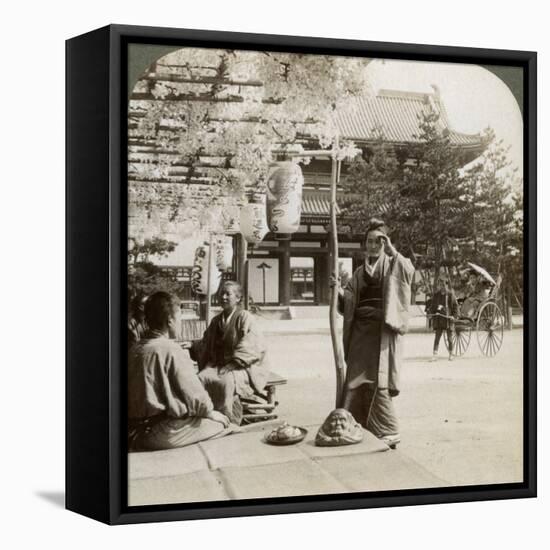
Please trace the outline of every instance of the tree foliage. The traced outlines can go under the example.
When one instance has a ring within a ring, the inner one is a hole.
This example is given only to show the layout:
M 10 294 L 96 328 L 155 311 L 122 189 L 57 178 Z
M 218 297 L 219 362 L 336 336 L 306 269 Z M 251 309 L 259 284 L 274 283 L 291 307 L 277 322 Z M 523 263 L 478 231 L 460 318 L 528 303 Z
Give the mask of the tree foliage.
M 168 225 L 167 232 L 181 233 L 184 220 L 193 222 L 195 227 L 184 228 L 187 233 L 205 225 L 204 214 L 220 204 L 231 207 L 243 200 L 243 192 L 248 189 L 262 190 L 270 163 L 283 151 L 301 151 L 304 140 L 317 140 L 322 148 L 330 146 L 337 132 L 337 118 L 352 109 L 352 99 L 369 91 L 365 69 L 369 59 L 318 55 L 189 48 L 184 48 L 161 58 L 147 70 L 135 87 L 129 103 L 130 130 L 129 199 L 143 213 L 135 215 L 135 227 L 155 224 L 150 215 L 152 211 L 161 212 L 160 216 Z M 216 215 L 209 222 L 223 230 L 226 221 Z M 185 185 L 170 182 L 175 174 L 183 175 Z
M 462 151 L 451 143 L 449 133 L 439 125 L 439 114 L 427 109 L 419 120 L 417 142 L 398 149 L 388 143 L 380 132 L 363 156 L 351 164 L 348 178 L 342 182 L 349 195 L 342 203 L 343 216 L 349 219 L 354 232 L 362 233 L 369 218 L 375 216 L 382 217 L 392 229 L 392 239 L 397 241 L 406 254 L 411 255 L 424 279 L 424 290 L 430 293 L 436 278 L 444 271 L 454 277 L 454 284 L 460 285 L 459 271 L 469 261 L 479 264 L 493 274 L 501 274 L 505 280 L 504 284 L 521 288 L 521 272 L 523 263 L 522 240 L 522 213 L 521 193 L 512 191 L 518 189 L 514 172 L 509 170 L 507 150 L 490 129 L 485 132 L 483 138 L 486 148 L 482 156 L 464 170 L 466 160 Z
M 180 294 L 182 289 L 182 284 L 175 280 L 173 276 L 170 272 L 155 264 L 152 259 L 166 256 L 175 249 L 176 243 L 168 241 L 161 238 L 155 237 L 145 241 L 143 245 L 135 245 L 128 253 L 128 283 L 129 295 L 132 296 L 140 294 L 147 295 L 157 291 L 163 291 Z
M 461 246 L 463 256 L 469 256 L 474 262 L 484 266 L 489 272 L 502 274 L 506 290 L 517 292 L 522 288 L 523 256 L 523 202 L 520 181 L 517 175 L 517 170 L 512 168 L 507 156 L 508 150 L 501 140 L 496 140 L 493 131 L 488 129 L 485 134 L 489 145 L 482 156 L 465 173 L 468 190 L 469 216 L 471 231 L 470 239 Z

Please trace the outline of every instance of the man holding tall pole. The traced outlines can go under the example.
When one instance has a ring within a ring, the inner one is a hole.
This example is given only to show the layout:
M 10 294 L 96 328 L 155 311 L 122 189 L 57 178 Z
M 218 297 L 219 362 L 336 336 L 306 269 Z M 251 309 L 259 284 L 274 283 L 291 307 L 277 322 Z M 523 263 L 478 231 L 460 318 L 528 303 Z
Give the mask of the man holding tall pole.
M 411 262 L 397 251 L 388 234 L 388 229 L 382 221 L 374 219 L 369 221 L 364 241 L 365 263 L 358 268 L 345 288 L 341 288 L 335 276 L 331 277 L 331 285 L 338 294 L 338 307 L 344 318 L 343 337 L 344 351 L 347 369 L 342 397 L 341 406 L 351 412 L 362 425 L 393 448 L 400 442 L 399 428 L 392 400 L 400 392 L 399 375 L 401 360 L 401 339 L 407 329 L 409 308 L 414 267 Z

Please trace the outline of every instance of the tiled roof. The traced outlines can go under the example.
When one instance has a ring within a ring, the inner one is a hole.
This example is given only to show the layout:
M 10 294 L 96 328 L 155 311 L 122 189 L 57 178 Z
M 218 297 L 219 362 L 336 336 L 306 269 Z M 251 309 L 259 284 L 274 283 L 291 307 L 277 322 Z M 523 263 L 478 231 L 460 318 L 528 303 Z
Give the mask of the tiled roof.
M 320 217 L 326 217 L 330 216 L 330 192 L 304 190 L 302 200 L 302 208 L 301 217 L 307 217 L 311 216 Z M 337 205 L 337 214 L 339 214 L 340 210 Z
M 330 192 L 326 191 L 304 189 L 302 197 L 302 206 L 301 217 L 306 219 L 309 218 L 328 218 L 330 215 Z M 455 215 L 464 213 L 467 208 L 467 204 L 462 206 L 451 207 L 450 212 Z M 378 204 L 378 208 L 381 215 L 385 214 L 391 207 L 390 203 Z M 341 211 L 337 203 L 336 214 L 340 215 Z M 342 193 L 337 193 L 337 201 L 342 197 Z M 346 197 L 349 199 L 350 195 L 346 193 Z
M 358 98 L 356 107 L 351 114 L 341 114 L 338 124 L 342 135 L 347 138 L 359 141 L 372 139 L 375 131 L 380 130 L 386 140 L 395 143 L 408 143 L 418 141 L 417 135 L 419 134 L 418 123 L 421 114 L 431 108 L 440 114 L 439 123 L 440 129 L 449 131 L 452 144 L 467 147 L 478 147 L 482 144 L 480 136 L 460 133 L 451 129 L 446 111 L 437 91 L 433 93 L 421 93 L 386 90 L 380 90 L 376 96 Z

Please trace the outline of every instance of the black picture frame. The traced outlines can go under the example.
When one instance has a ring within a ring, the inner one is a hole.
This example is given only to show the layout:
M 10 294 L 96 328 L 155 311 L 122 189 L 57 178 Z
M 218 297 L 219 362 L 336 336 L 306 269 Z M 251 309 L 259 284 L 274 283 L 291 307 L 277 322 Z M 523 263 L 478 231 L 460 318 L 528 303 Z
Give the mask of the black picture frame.
M 111 25 L 66 41 L 66 304 L 66 508 L 109 524 L 116 524 L 395 506 L 532 497 L 536 496 L 536 215 L 537 56 L 532 52 L 405 44 L 117 25 Z M 485 65 L 519 67 L 523 70 L 522 105 L 524 120 L 524 244 L 525 318 L 527 322 L 524 344 L 524 478 L 523 483 L 264 499 L 240 501 L 130 507 L 126 504 L 127 475 L 126 454 L 126 381 L 125 374 L 126 272 L 124 260 L 127 253 L 127 208 L 124 182 L 126 177 L 127 46 L 131 43 L 284 51 L 377 57 L 411 60 L 474 63 Z

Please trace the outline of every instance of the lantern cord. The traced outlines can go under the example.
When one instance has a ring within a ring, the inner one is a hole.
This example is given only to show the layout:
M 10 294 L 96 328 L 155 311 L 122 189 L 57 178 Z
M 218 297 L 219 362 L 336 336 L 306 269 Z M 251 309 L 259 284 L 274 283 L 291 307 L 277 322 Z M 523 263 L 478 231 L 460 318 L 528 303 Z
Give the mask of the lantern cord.
M 342 343 L 338 335 L 337 324 L 338 313 L 337 309 L 338 301 L 338 286 L 337 284 L 331 288 L 331 294 L 329 314 L 331 336 L 335 365 L 336 375 L 336 409 L 341 406 L 345 374 L 345 364 L 342 347 Z M 338 252 L 338 240 L 336 214 L 336 191 L 339 174 L 339 162 L 336 157 L 339 145 L 338 135 L 335 140 L 332 158 L 332 170 L 330 204 L 330 212 L 331 220 L 330 229 L 331 233 L 330 237 L 332 260 L 332 274 L 337 280 L 338 276 L 339 259 Z

